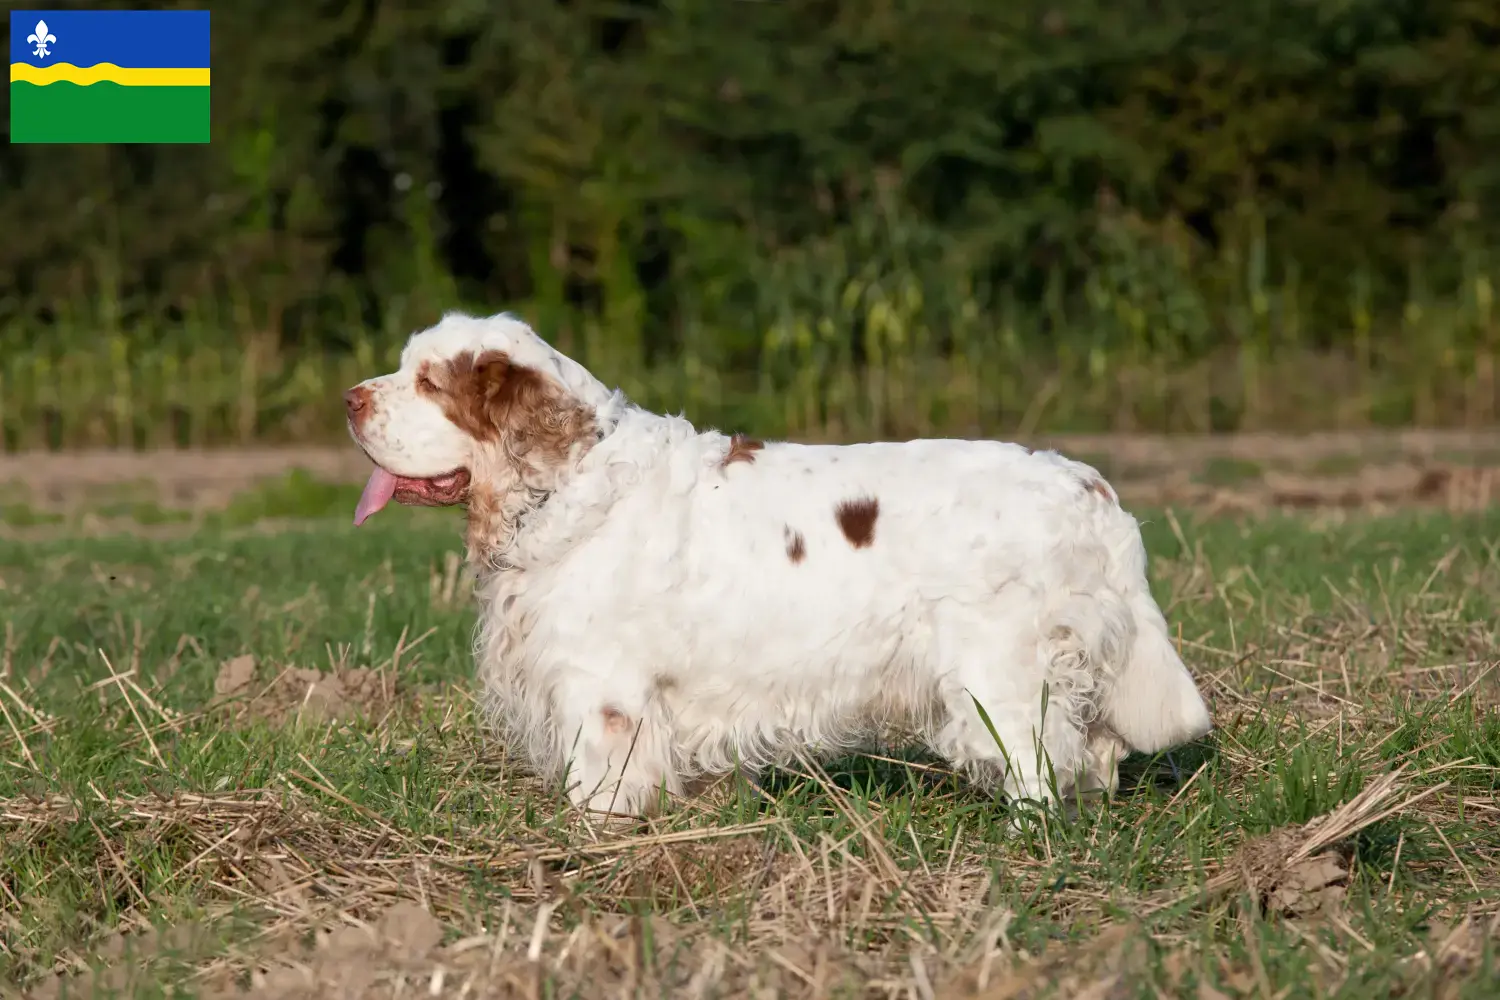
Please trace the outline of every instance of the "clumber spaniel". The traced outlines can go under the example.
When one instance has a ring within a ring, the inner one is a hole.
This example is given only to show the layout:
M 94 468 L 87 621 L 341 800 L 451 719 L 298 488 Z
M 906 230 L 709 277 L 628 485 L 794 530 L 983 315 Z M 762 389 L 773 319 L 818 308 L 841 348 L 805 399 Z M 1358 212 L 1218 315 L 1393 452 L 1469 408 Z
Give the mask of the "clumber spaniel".
M 1116 760 L 1128 750 L 1155 752 L 1208 732 L 1210 716 L 1148 589 L 1139 527 L 1095 469 L 1056 454 L 993 441 L 941 440 L 820 447 L 729 436 L 636 407 L 508 314 L 484 318 L 450 314 L 406 344 L 398 372 L 365 381 L 345 393 L 350 432 L 375 465 L 354 517 L 359 525 L 389 502 L 467 506 L 467 554 L 476 573 L 480 611 L 476 653 L 489 712 L 542 776 L 565 779 L 571 801 L 585 808 L 636 815 L 712 776 L 766 766 L 796 753 L 848 750 L 888 724 L 903 724 L 978 785 L 1033 800 L 1116 787 Z

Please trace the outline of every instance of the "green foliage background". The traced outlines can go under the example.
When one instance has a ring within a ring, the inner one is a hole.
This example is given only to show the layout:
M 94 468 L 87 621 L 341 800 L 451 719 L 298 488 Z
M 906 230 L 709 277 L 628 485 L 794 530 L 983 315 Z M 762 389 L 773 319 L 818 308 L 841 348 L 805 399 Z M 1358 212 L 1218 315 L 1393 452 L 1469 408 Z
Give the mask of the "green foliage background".
M 560 346 L 644 399 L 703 418 L 791 432 L 888 433 L 1026 425 L 1197 429 L 1308 424 L 1485 422 L 1495 417 L 1493 288 L 1500 223 L 1500 6 L 1486 0 L 1271 0 L 1244 6 L 1193 0 L 544 0 L 239 2 L 214 5 L 213 141 L 209 146 L 5 147 L 0 152 L 0 273 L 14 278 L 0 305 L 0 412 L 7 446 L 311 434 L 331 421 L 301 406 L 389 362 L 400 339 L 450 306 L 519 310 Z M 81 424 L 60 400 L 79 379 L 118 395 L 133 412 Z M 203 400 L 171 400 L 171 384 L 194 365 Z

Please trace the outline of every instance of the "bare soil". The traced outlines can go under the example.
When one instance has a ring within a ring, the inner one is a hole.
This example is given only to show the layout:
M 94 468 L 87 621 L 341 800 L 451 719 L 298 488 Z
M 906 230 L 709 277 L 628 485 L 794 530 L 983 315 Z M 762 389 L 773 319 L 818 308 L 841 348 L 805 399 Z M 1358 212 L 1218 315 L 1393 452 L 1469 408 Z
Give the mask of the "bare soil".
M 235 717 L 260 719 L 275 724 L 306 721 L 318 723 L 359 714 L 376 720 L 399 708 L 398 695 L 405 693 L 398 674 L 381 669 L 336 665 L 328 671 L 293 666 L 258 669 L 254 655 L 244 654 L 223 662 L 215 679 L 215 695 L 210 708 L 225 708 Z
M 1434 506 L 1457 510 L 1484 508 L 1500 500 L 1500 429 L 1487 431 L 1332 432 L 1295 436 L 1256 433 L 1210 436 L 1098 435 L 1037 436 L 1023 442 L 1035 447 L 1051 447 L 1099 467 L 1129 504 L 1170 504 L 1228 510 L 1274 507 L 1319 508 Z M 324 482 L 358 484 L 369 474 L 369 461 L 352 446 L 202 451 L 31 453 L 0 455 L 0 503 L 24 503 L 38 510 L 76 509 L 99 503 L 101 498 L 155 503 L 164 509 L 211 510 L 224 506 L 233 496 L 299 469 Z
M 338 483 L 362 481 L 370 472 L 370 462 L 353 446 L 346 448 L 269 448 L 234 450 L 168 450 L 148 452 L 94 451 L 51 453 L 36 452 L 0 455 L 0 497 L 23 500 L 40 509 L 53 510 L 87 505 L 106 493 L 111 497 L 153 501 L 164 507 L 176 509 L 211 509 L 225 505 L 232 496 L 301 468 L 318 480 Z

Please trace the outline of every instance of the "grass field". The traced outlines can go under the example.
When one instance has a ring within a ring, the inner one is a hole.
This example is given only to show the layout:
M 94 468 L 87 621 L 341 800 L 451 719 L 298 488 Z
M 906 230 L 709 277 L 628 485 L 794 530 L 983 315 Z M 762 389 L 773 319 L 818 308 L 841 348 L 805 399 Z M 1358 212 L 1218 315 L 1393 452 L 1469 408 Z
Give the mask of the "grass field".
M 459 526 L 454 512 L 400 509 L 356 531 L 347 524 L 357 489 L 262 492 L 189 529 L 83 537 L 65 528 L 0 542 L 0 601 L 7 608 L 0 682 L 0 979 L 39 995 L 494 996 L 1258 997 L 1492 996 L 1500 965 L 1500 625 L 1500 513 L 1203 517 L 1184 511 L 1142 511 L 1157 593 L 1213 706 L 1217 730 L 1207 741 L 1156 759 L 1130 759 L 1117 798 L 1011 833 L 1003 806 L 971 793 L 929 760 L 902 750 L 774 775 L 766 792 L 728 785 L 652 824 L 609 829 L 567 813 L 483 735 L 470 693 L 472 608 L 458 560 Z

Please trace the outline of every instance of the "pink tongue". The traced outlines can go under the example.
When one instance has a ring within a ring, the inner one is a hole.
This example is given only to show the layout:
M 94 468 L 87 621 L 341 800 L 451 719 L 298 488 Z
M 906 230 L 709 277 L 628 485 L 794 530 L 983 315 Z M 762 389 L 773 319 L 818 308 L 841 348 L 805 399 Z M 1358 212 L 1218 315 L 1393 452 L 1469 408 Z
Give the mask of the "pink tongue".
M 397 484 L 397 478 L 389 472 L 377 467 L 373 472 L 363 491 L 355 512 L 354 525 L 359 526 L 373 514 L 382 509 L 393 497 Z

